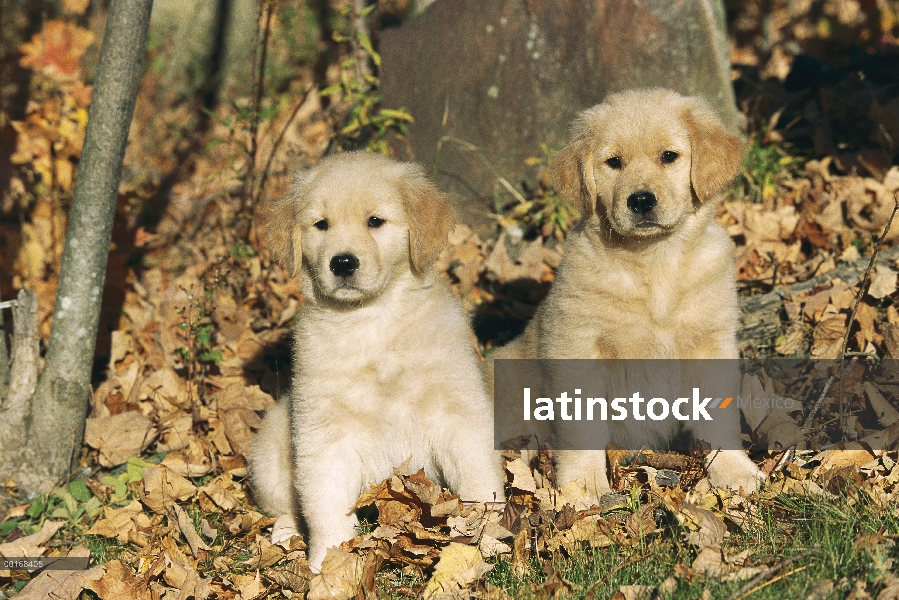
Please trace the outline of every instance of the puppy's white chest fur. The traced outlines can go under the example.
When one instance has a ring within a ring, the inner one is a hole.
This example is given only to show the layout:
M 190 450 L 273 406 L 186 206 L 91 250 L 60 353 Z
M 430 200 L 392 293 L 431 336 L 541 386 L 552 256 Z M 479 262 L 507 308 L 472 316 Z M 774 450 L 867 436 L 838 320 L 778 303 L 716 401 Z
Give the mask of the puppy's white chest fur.
M 402 401 L 403 391 L 411 385 L 409 369 L 401 358 L 410 350 L 404 332 L 389 325 L 395 317 L 389 307 L 375 305 L 365 307 L 343 314 L 320 314 L 308 319 L 297 333 L 296 357 L 302 389 L 307 390 L 313 384 L 322 390 L 321 396 L 304 393 L 301 401 L 318 406 L 326 396 L 333 410 L 350 409 L 349 414 L 381 412 L 394 401 Z M 303 346 L 305 340 L 316 340 L 315 346 Z
M 329 380 L 335 383 L 326 387 L 346 392 L 347 388 L 343 383 L 352 382 L 350 389 L 364 390 L 381 400 L 389 401 L 410 386 L 419 387 L 426 383 L 418 380 L 415 373 L 430 359 L 421 357 L 421 351 L 435 340 L 422 337 L 422 328 L 438 339 L 454 342 L 456 336 L 445 332 L 461 325 L 466 332 L 464 317 L 453 307 L 447 290 L 441 289 L 436 292 L 440 302 L 433 302 L 434 292 L 429 287 L 411 286 L 398 286 L 371 304 L 345 311 L 337 311 L 326 308 L 311 307 L 308 314 L 301 316 L 296 333 L 296 357 L 300 380 L 314 378 L 317 385 Z M 415 328 L 397 328 L 396 323 L 406 320 L 425 320 Z M 317 401 L 304 395 L 303 401 Z M 398 398 L 408 405 L 410 398 Z M 353 405 L 363 409 L 365 402 Z M 383 407 L 381 403 L 375 401 L 374 406 Z
M 448 417 L 471 411 L 471 400 L 459 396 L 459 388 L 468 388 L 473 398 L 482 398 L 476 377 L 460 381 L 457 373 L 442 378 L 441 357 L 427 351 L 432 344 L 455 351 L 457 366 L 468 363 L 462 372 L 476 373 L 473 351 L 459 332 L 466 332 L 464 317 L 453 305 L 447 291 L 404 289 L 390 292 L 370 305 L 342 312 L 314 307 L 300 319 L 296 334 L 296 380 L 294 384 L 294 421 L 297 434 L 299 455 L 317 452 L 323 444 L 339 444 L 364 458 L 362 467 L 366 480 L 377 481 L 390 475 L 393 467 L 412 456 L 412 467 L 423 467 L 430 476 L 439 477 L 432 450 L 434 434 L 444 430 Z M 395 324 L 404 320 L 417 323 L 417 328 L 397 328 Z
M 597 234 L 584 230 L 572 235 L 571 248 L 559 272 L 558 286 L 576 290 L 576 299 L 571 293 L 550 295 L 545 311 L 550 322 L 583 323 L 577 357 L 610 358 L 722 358 L 722 349 L 725 356 L 736 357 L 736 349 L 726 339 L 735 329 L 738 316 L 734 290 L 730 242 L 722 228 L 710 220 L 699 220 L 681 234 L 651 245 L 640 251 L 605 246 L 595 238 Z M 569 357 L 563 347 L 544 347 L 543 356 Z M 591 278 L 581 278 L 582 272 L 591 272 Z

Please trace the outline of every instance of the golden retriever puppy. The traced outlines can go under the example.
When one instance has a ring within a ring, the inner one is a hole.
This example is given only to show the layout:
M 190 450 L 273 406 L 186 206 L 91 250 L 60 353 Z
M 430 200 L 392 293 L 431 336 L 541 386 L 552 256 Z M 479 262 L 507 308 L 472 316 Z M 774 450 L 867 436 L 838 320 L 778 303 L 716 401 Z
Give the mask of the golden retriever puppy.
M 566 240 L 564 256 L 551 291 L 522 335 L 495 353 L 490 359 L 516 358 L 567 359 L 739 359 L 736 338 L 739 315 L 733 243 L 715 217 L 715 195 L 739 172 L 742 156 L 741 140 L 729 133 L 706 102 L 662 89 L 624 91 L 583 112 L 574 122 L 570 143 L 553 158 L 552 177 L 556 190 L 579 207 L 584 219 Z M 699 420 L 684 424 L 689 433 L 723 451 L 710 455 L 709 472 L 713 484 L 754 491 L 764 477 L 741 449 L 739 412 L 735 406 L 709 423 Z M 634 449 L 673 440 L 683 425 L 670 419 L 665 422 L 596 422 L 596 438 Z M 601 494 L 609 490 L 604 450 L 558 452 L 557 483 L 584 478 L 589 489 Z M 726 362 L 716 376 L 738 395 L 741 375 L 735 361 Z M 493 365 L 491 359 L 484 365 L 485 383 L 493 391 Z
M 258 506 L 272 515 L 300 516 L 308 531 L 309 565 L 318 570 L 328 548 L 354 537 L 358 521 L 351 507 L 370 482 L 382 481 L 407 459 L 466 500 L 486 502 L 503 501 L 503 477 L 497 453 L 493 451 L 492 408 L 482 384 L 467 317 L 433 265 L 453 223 L 447 197 L 439 192 L 418 167 L 373 154 L 354 153 L 330 156 L 299 176 L 287 197 L 276 206 L 267 230 L 271 253 L 301 280 L 305 300 L 295 326 L 292 392 L 266 415 L 250 450 L 249 469 Z M 296 532 L 296 524 L 281 518 L 272 537 L 278 542 Z

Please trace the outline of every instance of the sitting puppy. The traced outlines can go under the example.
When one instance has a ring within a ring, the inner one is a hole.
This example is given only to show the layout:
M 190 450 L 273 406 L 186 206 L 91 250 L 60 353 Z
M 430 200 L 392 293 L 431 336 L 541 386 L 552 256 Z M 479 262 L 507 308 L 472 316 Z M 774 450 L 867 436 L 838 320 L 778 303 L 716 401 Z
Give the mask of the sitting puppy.
M 567 239 L 563 259 L 550 292 L 523 334 L 485 362 L 485 384 L 493 391 L 493 359 L 738 359 L 736 336 L 739 318 L 733 243 L 715 217 L 715 194 L 740 171 L 743 144 L 723 126 L 706 102 L 661 89 L 624 91 L 583 112 L 574 123 L 571 142 L 553 158 L 552 175 L 555 189 L 581 209 L 583 220 Z M 741 449 L 739 411 L 734 408 L 720 412 L 712 423 L 696 420 L 685 425 L 692 435 L 723 451 L 710 454 L 709 474 L 713 484 L 754 491 L 764 477 Z M 681 423 L 670 420 L 666 422 L 596 422 L 597 449 L 609 441 L 632 449 L 669 443 L 678 435 Z M 609 491 L 605 451 L 558 451 L 557 483 L 585 478 L 587 487 L 599 494 Z M 735 360 L 721 363 L 721 374 L 713 376 L 738 395 L 741 377 Z M 557 447 L 564 448 L 565 441 L 557 437 Z M 566 389 L 563 380 L 553 389 Z
M 493 450 L 492 407 L 483 389 L 467 317 L 433 266 L 453 223 L 448 198 L 437 190 L 417 167 L 372 154 L 354 153 L 330 156 L 299 176 L 287 197 L 276 206 L 267 230 L 271 250 L 293 276 L 300 275 L 305 300 L 296 323 L 292 390 L 288 397 L 267 413 L 251 447 L 249 465 L 256 501 L 263 510 L 273 515 L 300 515 L 308 530 L 309 564 L 319 569 L 327 549 L 353 537 L 358 521 L 351 507 L 370 482 L 378 482 L 390 476 L 394 467 L 408 459 L 467 500 L 486 502 L 503 501 L 503 476 L 497 454 Z M 295 523 L 272 533 L 276 542 L 296 533 Z

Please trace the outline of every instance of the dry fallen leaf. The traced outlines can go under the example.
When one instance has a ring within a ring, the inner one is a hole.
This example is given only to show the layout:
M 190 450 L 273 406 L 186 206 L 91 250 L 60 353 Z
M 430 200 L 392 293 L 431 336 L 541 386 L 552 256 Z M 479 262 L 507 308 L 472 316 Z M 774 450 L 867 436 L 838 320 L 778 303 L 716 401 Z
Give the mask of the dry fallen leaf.
M 68 13 L 78 15 L 84 14 L 90 4 L 90 0 L 62 0 L 63 9 Z
M 227 511 L 233 509 L 239 505 L 239 499 L 245 495 L 239 488 L 238 484 L 234 482 L 230 473 L 227 472 L 208 483 L 200 489 L 200 503 L 204 510 L 214 510 L 218 509 Z
M 724 558 L 721 546 L 717 544 L 713 544 L 705 547 L 701 550 L 690 567 L 695 571 L 707 577 L 715 577 L 722 573 L 726 568 L 724 562 Z
M 88 580 L 85 587 L 93 592 L 103 600 L 143 600 L 151 597 L 147 590 L 135 576 L 133 569 L 119 560 L 113 560 L 103 565 L 105 571 L 101 577 L 95 580 Z
M 177 499 L 183 501 L 193 497 L 197 490 L 195 486 L 188 480 L 175 472 L 163 466 L 155 466 L 151 465 L 144 468 L 143 473 L 143 492 L 142 499 L 152 511 L 161 514 L 166 512 Z
M 187 449 L 168 453 L 160 464 L 180 475 L 187 477 L 198 477 L 208 474 L 213 468 L 209 455 L 198 441 L 192 440 Z
M 364 558 L 347 552 L 339 548 L 329 548 L 323 561 L 320 574 L 313 578 L 309 585 L 307 600 L 348 600 L 356 595 L 363 573 Z
M 513 281 L 517 279 L 532 279 L 540 282 L 549 269 L 544 262 L 544 257 L 542 241 L 539 237 L 530 243 L 515 261 L 511 259 L 506 248 L 504 232 L 497 241 L 493 249 L 485 262 L 485 267 L 494 273 L 499 280 L 505 282 Z
M 803 441 L 805 437 L 800 428 L 792 418 L 782 408 L 774 408 L 752 433 L 752 438 L 755 443 L 764 448 L 770 453 L 782 451 Z
M 658 597 L 658 590 L 655 586 L 641 585 L 625 585 L 619 587 L 619 589 L 611 598 L 611 600 L 653 600 Z
M 156 446 L 156 452 L 169 452 L 182 449 L 186 447 L 193 441 L 194 437 L 192 432 L 193 424 L 193 416 L 184 413 L 168 417 L 164 421 L 160 423 L 160 440 Z
M 310 582 L 314 576 L 306 560 L 298 558 L 290 562 L 286 567 L 278 569 L 269 569 L 265 572 L 266 578 L 296 593 L 302 594 L 308 591 Z
M 217 396 L 217 406 L 219 417 L 224 425 L 225 434 L 231 447 L 240 454 L 246 454 L 254 431 L 259 427 L 261 420 L 257 412 L 266 410 L 274 406 L 274 399 L 260 389 L 258 385 L 246 386 L 239 384 L 232 384 Z
M 868 295 L 876 299 L 881 299 L 894 293 L 897 288 L 897 272 L 883 265 L 876 265 L 874 271 L 868 291 Z
M 127 462 L 129 458 L 138 456 L 150 443 L 156 435 L 156 430 L 152 422 L 137 411 L 129 411 L 115 415 L 87 419 L 85 430 L 85 443 L 90 446 L 99 450 L 99 461 L 102 466 L 113 467 Z
M 643 505 L 636 511 L 630 514 L 627 518 L 625 524 L 625 529 L 630 537 L 634 539 L 639 539 L 656 529 L 656 523 L 654 519 L 654 511 L 658 504 L 656 503 L 649 503 Z
M 122 544 L 128 542 L 137 531 L 137 526 L 150 528 L 150 519 L 143 511 L 143 507 L 139 501 L 133 499 L 130 504 L 117 510 L 107 506 L 103 508 L 104 518 L 98 520 L 86 533 L 90 535 L 98 535 L 109 538 L 115 538 Z
M 512 476 L 511 486 L 515 489 L 526 492 L 536 493 L 537 487 L 529 467 L 519 458 L 512 461 L 507 461 L 505 467 Z
M 455 591 L 468 587 L 493 567 L 483 561 L 481 553 L 477 547 L 456 543 L 452 543 L 440 550 L 440 557 L 433 574 L 422 593 L 422 597 L 427 598 L 444 593 L 451 594 Z
M 27 557 L 37 557 L 42 556 L 45 550 L 42 546 L 53 537 L 54 534 L 66 523 L 63 521 L 56 521 L 46 520 L 39 531 L 31 535 L 23 537 L 11 542 L 0 544 L 0 555 L 6 558 Z
M 266 588 L 261 583 L 259 570 L 257 570 L 254 578 L 250 581 L 239 586 L 240 600 L 254 600 L 265 594 Z
M 884 586 L 877 595 L 876 600 L 899 600 L 899 577 L 892 575 L 887 575 L 883 584 Z
M 688 542 L 701 548 L 710 545 L 719 544 L 723 541 L 726 530 L 723 522 L 712 512 L 685 501 L 680 504 L 677 515 L 679 520 L 688 528 L 687 537 Z
M 197 533 L 193 523 L 184 510 L 177 504 L 173 504 L 172 508 L 175 514 L 175 524 L 189 545 L 194 558 L 199 556 L 198 551 L 211 549 L 200 537 Z
M 844 450 L 836 449 L 826 450 L 813 457 L 811 461 L 820 461 L 820 465 L 814 469 L 812 476 L 835 469 L 848 466 L 862 466 L 870 462 L 876 457 L 867 450 L 861 448 Z
M 813 341 L 810 351 L 812 358 L 821 359 L 830 359 L 837 358 L 840 354 L 843 337 L 846 327 L 847 315 L 842 313 L 826 314 L 821 321 L 813 331 Z
M 862 390 L 870 408 L 874 413 L 879 423 L 883 427 L 888 427 L 899 420 L 899 413 L 879 392 L 871 382 L 865 382 L 862 387 Z
M 21 600 L 44 600 L 50 598 L 77 598 L 86 587 L 90 587 L 92 582 L 100 579 L 105 571 L 105 567 L 99 565 L 87 570 L 45 570 L 41 572 L 24 587 L 15 597 Z M 79 544 L 70 550 L 66 556 L 76 558 L 85 558 L 90 556 L 90 550 Z

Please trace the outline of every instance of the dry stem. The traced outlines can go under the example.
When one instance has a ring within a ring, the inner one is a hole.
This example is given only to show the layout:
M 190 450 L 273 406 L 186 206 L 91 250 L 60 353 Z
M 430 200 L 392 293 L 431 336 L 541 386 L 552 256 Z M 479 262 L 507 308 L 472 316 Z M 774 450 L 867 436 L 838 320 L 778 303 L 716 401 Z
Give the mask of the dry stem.
M 869 278 L 882 244 L 890 230 L 893 219 L 899 207 L 899 200 L 894 193 L 894 207 L 882 234 L 876 243 L 869 263 L 860 281 L 860 285 L 849 321 L 848 321 L 841 350 L 839 407 L 840 427 L 840 432 L 843 433 L 846 424 L 845 419 L 846 412 L 844 398 L 843 373 L 850 334 L 861 300 L 870 287 Z

